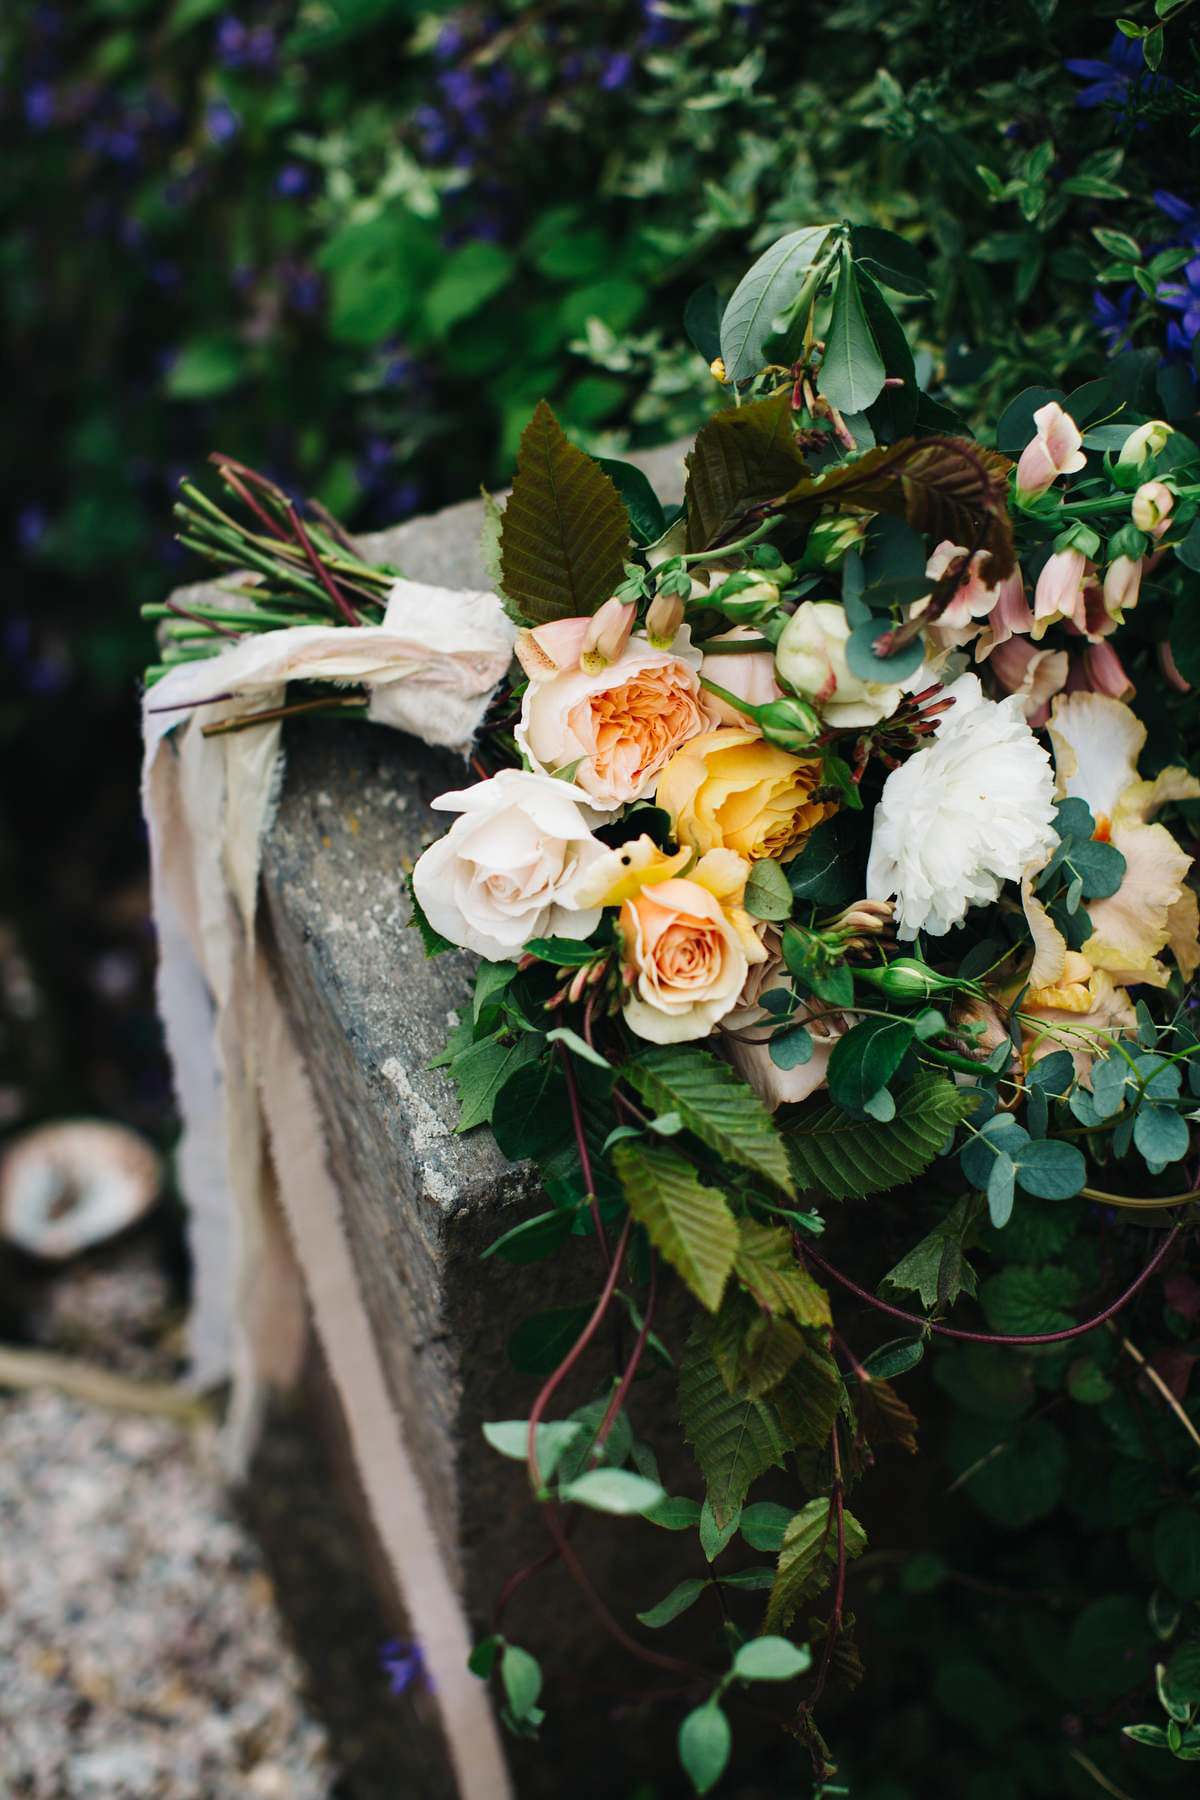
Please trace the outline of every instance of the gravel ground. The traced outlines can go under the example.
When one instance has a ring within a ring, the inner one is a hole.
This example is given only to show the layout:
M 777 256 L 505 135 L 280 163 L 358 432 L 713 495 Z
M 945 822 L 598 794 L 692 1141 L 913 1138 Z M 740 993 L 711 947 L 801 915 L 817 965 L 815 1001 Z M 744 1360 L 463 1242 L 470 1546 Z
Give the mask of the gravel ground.
M 163 1420 L 104 1412 L 50 1392 L 0 1399 L 0 1792 L 14 1800 L 327 1800 L 334 1790 L 324 1734 L 301 1700 L 302 1672 L 286 1644 L 259 1548 L 229 1508 L 210 1433 Z

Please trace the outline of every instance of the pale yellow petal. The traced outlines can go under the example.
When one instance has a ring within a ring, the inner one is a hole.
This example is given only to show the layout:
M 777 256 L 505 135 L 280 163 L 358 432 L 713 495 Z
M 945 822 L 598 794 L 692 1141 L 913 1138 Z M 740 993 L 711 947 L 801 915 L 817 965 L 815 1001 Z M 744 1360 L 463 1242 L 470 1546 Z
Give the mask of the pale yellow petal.
M 1195 892 L 1186 887 L 1177 901 L 1169 907 L 1167 916 L 1168 944 L 1185 979 L 1190 979 L 1200 964 L 1200 910 Z
M 1184 880 L 1191 861 L 1164 826 L 1119 820 L 1113 828 L 1112 842 L 1126 859 L 1126 872 L 1118 892 L 1111 897 L 1090 902 L 1088 908 L 1094 933 L 1082 947 L 1084 955 L 1098 968 L 1108 969 L 1115 980 L 1164 986 L 1168 975 L 1156 958 L 1167 945 L 1170 934 L 1169 915 L 1184 894 Z
M 686 846 L 672 857 L 659 850 L 648 835 L 643 836 L 609 852 L 595 862 L 574 889 L 574 902 L 581 908 L 616 906 L 631 898 L 644 887 L 654 885 L 680 874 L 693 853 Z
M 1115 816 L 1122 818 L 1132 818 L 1143 822 L 1151 820 L 1161 807 L 1171 801 L 1200 798 L 1200 782 L 1181 766 L 1171 766 L 1161 771 L 1153 781 L 1136 781 L 1120 795 Z
M 1054 748 L 1056 771 L 1056 798 L 1083 798 L 1098 823 L 1115 815 L 1121 795 L 1137 779 L 1136 761 L 1146 739 L 1146 729 L 1127 705 L 1108 696 L 1082 691 L 1054 698 L 1048 728 Z
M 1053 986 L 1063 974 L 1067 949 L 1065 940 L 1052 921 L 1045 907 L 1033 891 L 1034 872 L 1026 872 L 1021 881 L 1021 897 L 1026 919 L 1035 949 L 1034 961 L 1028 976 L 1029 987 L 1036 989 Z

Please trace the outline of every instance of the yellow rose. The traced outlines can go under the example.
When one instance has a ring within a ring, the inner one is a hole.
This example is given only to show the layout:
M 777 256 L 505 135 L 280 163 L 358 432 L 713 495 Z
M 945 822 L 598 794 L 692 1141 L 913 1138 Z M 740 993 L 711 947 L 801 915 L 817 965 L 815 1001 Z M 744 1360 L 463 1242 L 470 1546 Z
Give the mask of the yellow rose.
M 752 729 L 726 728 L 695 736 L 672 756 L 659 778 L 655 802 L 670 814 L 678 840 L 702 854 L 716 848 L 730 848 L 747 860 L 784 860 L 798 852 L 813 827 L 835 810 L 834 805 L 811 799 L 822 766 L 818 758 L 800 759 L 766 742 Z

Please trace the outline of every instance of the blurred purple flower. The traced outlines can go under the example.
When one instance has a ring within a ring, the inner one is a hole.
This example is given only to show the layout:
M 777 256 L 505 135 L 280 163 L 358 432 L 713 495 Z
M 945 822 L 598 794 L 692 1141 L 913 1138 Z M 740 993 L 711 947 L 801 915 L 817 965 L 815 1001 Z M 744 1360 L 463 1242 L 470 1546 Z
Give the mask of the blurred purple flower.
M 246 42 L 246 61 L 249 66 L 261 71 L 267 71 L 273 67 L 276 59 L 277 45 L 275 34 L 268 26 L 260 26 L 251 31 Z
M 24 115 L 27 123 L 35 130 L 45 130 L 54 124 L 57 114 L 57 101 L 54 89 L 45 83 L 36 83 L 26 90 L 24 101 Z
M 221 148 L 237 137 L 241 129 L 241 119 L 225 99 L 219 97 L 210 101 L 205 114 L 205 129 L 210 142 Z
M 319 276 L 311 270 L 300 270 L 289 280 L 288 291 L 289 301 L 294 310 L 303 316 L 311 316 L 319 310 L 323 300 L 323 287 Z
M 35 505 L 22 508 L 17 517 L 17 536 L 20 547 L 27 554 L 35 553 L 44 538 L 47 527 L 46 515 L 40 507 Z
M 296 197 L 304 194 L 310 186 L 311 176 L 310 170 L 300 163 L 289 162 L 278 171 L 275 177 L 274 186 L 277 193 L 284 197 Z
M 414 1681 L 420 1678 L 428 1691 L 431 1687 L 431 1681 L 419 1645 L 414 1641 L 390 1640 L 381 1646 L 379 1655 L 381 1668 L 388 1677 L 391 1692 L 395 1697 L 403 1694 Z
M 1177 234 L 1179 239 L 1200 248 L 1200 207 L 1195 202 L 1185 199 L 1166 190 L 1156 190 L 1152 196 L 1156 206 L 1176 223 L 1179 229 Z
M 248 32 L 244 24 L 233 15 L 227 15 L 218 22 L 216 34 L 216 57 L 223 67 L 233 69 L 241 67 L 246 59 Z
M 1132 312 L 1137 290 L 1132 284 L 1124 289 L 1115 302 L 1097 289 L 1092 293 L 1091 316 L 1106 347 L 1106 353 L 1111 357 L 1127 346 L 1132 324 Z
M 1161 304 L 1182 311 L 1182 319 L 1177 323 L 1173 322 L 1168 332 L 1169 341 L 1173 341 L 1173 347 L 1188 350 L 1200 331 L 1200 255 L 1187 263 L 1182 271 L 1183 280 L 1159 284 L 1156 291 Z
M 1120 30 L 1114 34 L 1106 59 L 1067 59 L 1065 69 L 1089 83 L 1076 96 L 1076 107 L 1090 108 L 1108 104 L 1122 105 L 1127 98 L 1131 86 L 1146 73 L 1142 39 L 1128 39 Z M 1147 74 L 1143 85 L 1149 92 L 1174 85 L 1167 77 Z
M 437 38 L 434 49 L 435 60 L 446 61 L 452 60 L 465 45 L 465 37 L 460 27 L 452 21 L 448 21 L 442 27 Z
M 3 643 L 5 656 L 11 661 L 23 661 L 31 649 L 33 638 L 31 621 L 27 615 L 21 614 L 8 619 L 3 626 Z
M 627 85 L 633 74 L 634 64 L 632 55 L 625 51 L 614 51 L 608 56 L 600 77 L 600 87 L 606 91 L 615 91 Z

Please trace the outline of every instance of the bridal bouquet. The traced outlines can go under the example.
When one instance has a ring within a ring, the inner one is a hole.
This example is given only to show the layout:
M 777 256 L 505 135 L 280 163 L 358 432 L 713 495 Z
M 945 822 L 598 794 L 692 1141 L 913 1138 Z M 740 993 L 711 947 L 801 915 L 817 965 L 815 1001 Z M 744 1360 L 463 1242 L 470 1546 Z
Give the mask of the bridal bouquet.
M 828 1682 L 859 1674 L 845 1572 L 867 1541 L 848 1500 L 884 1446 L 915 1450 L 916 1419 L 893 1385 L 935 1337 L 1030 1349 L 1104 1337 L 1100 1331 L 1193 1230 L 1200 1060 L 1190 982 L 1200 961 L 1200 928 L 1187 848 L 1200 787 L 1187 765 L 1188 682 L 1200 680 L 1200 455 L 1187 433 L 1147 414 L 1115 374 L 1069 395 L 1037 388 L 1015 399 L 986 448 L 917 384 L 911 352 L 882 291 L 921 292 L 913 250 L 890 233 L 822 225 L 784 237 L 745 275 L 708 346 L 729 402 L 696 437 L 682 507 L 664 507 L 635 467 L 585 456 L 541 404 L 523 436 L 510 500 L 490 508 L 485 560 L 516 642 L 471 754 L 476 779 L 434 802 L 451 822 L 412 870 L 413 907 L 430 953 L 458 945 L 480 955 L 473 998 L 440 1059 L 459 1087 L 464 1129 L 488 1122 L 507 1156 L 537 1161 L 546 1205 L 492 1246 L 495 1256 L 526 1263 L 568 1246 L 596 1268 L 595 1304 L 544 1311 L 523 1328 L 522 1367 L 545 1377 L 528 1417 L 487 1426 L 497 1452 L 523 1460 L 557 1556 L 628 1655 L 674 1675 L 679 1758 L 700 1794 L 715 1786 L 731 1757 L 730 1695 L 745 1684 L 771 1684 L 778 1721 L 811 1748 L 818 1785 L 834 1773 L 813 1712 Z M 387 582 L 326 525 L 289 540 L 282 497 L 231 470 L 272 534 L 244 534 L 192 494 L 190 539 L 255 572 L 238 611 L 176 620 L 175 655 L 330 604 L 375 621 Z M 1106 1232 L 1125 1273 L 1075 1317 L 988 1307 L 991 1331 L 946 1319 L 978 1286 L 971 1250 L 1024 1209 L 1063 1210 Z M 695 1574 L 624 1621 L 590 1588 L 579 1508 L 699 1535 Z M 668 1369 L 701 1478 L 694 1493 L 667 1493 L 635 1423 L 642 1364 Z M 527 1570 L 510 1581 L 472 1667 L 496 1681 L 507 1725 L 536 1736 L 543 1694 L 539 1663 L 504 1634 L 503 1610 Z M 908 1243 L 889 1268 L 872 1245 L 873 1196 L 909 1194 Z M 854 1348 L 835 1324 L 834 1299 L 848 1290 L 892 1328 L 891 1342 Z M 693 1297 L 687 1341 L 665 1344 L 654 1329 L 668 1277 Z M 558 1417 L 555 1393 L 580 1364 L 598 1371 L 596 1399 Z M 701 1624 L 669 1655 L 654 1636 L 694 1607 Z M 1200 1754 L 1200 1725 L 1175 1710 L 1175 1754 Z M 854 1274 L 837 1266 L 827 1239 L 847 1245 Z

